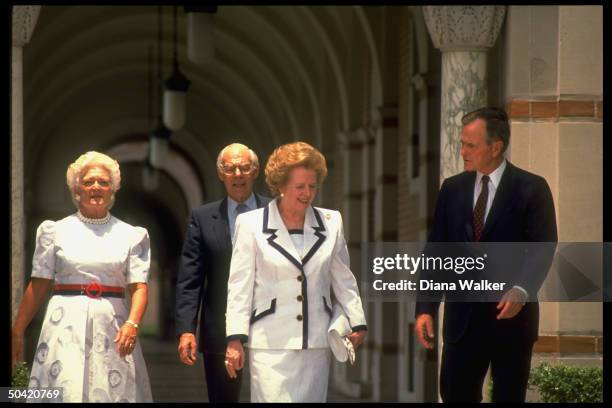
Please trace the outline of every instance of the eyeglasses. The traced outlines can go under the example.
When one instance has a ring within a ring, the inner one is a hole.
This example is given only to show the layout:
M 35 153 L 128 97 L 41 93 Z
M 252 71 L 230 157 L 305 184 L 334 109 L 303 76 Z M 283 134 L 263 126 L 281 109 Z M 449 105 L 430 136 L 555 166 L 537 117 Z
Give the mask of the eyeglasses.
M 235 174 L 237 169 L 239 169 L 241 173 L 247 175 L 254 171 L 257 168 L 251 164 L 247 164 L 233 165 L 224 164 L 220 166 L 219 167 L 220 171 L 225 174 L 227 175 L 231 175 Z

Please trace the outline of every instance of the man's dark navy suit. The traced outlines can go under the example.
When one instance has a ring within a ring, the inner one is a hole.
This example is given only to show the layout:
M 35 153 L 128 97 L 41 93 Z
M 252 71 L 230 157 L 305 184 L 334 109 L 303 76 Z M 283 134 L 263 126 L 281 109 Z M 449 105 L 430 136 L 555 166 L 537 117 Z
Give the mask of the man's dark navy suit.
M 445 302 L 443 330 L 444 344 L 440 377 L 440 390 L 444 401 L 479 401 L 481 397 L 480 385 L 490 361 L 494 383 L 493 401 L 519 401 L 524 399 L 528 376 L 532 347 L 538 336 L 539 310 L 536 293 L 546 275 L 547 267 L 531 268 L 518 268 L 509 289 L 515 284 L 526 289 L 530 296 L 529 300 L 517 315 L 510 319 L 497 320 L 496 302 Z M 481 235 L 480 242 L 557 242 L 557 233 L 555 211 L 551 192 L 544 178 L 525 171 L 507 162 Z M 429 242 L 473 242 L 473 208 L 476 171 L 460 173 L 444 181 L 437 200 L 432 230 L 429 237 Z M 417 301 L 415 316 L 426 313 L 436 318 L 439 301 L 429 302 Z
M 232 250 L 228 216 L 228 197 L 224 199 L 206 204 L 192 210 L 182 250 L 176 289 L 176 336 L 186 332 L 196 333 L 198 311 L 200 311 L 200 330 L 198 342 L 198 350 L 204 353 L 204 361 L 209 398 L 210 402 L 221 402 L 238 401 L 240 389 L 242 371 L 238 372 L 238 378 L 231 381 L 224 367 L 224 357 L 226 346 L 226 334 L 225 317 L 227 301 L 227 286 Z M 258 208 L 267 204 L 271 199 L 254 194 Z

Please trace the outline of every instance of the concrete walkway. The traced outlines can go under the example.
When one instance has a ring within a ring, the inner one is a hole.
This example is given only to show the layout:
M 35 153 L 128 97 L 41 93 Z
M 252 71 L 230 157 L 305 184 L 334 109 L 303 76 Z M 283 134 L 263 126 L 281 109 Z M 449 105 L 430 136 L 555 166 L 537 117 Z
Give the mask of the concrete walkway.
M 173 342 L 164 342 L 151 338 L 141 338 L 140 340 L 150 379 L 154 402 L 208 402 L 207 389 L 201 355 L 198 353 L 198 360 L 194 366 L 188 366 L 181 363 L 178 357 L 177 344 Z M 361 400 L 345 396 L 330 387 L 328 391 L 328 402 L 366 402 Z M 249 402 L 250 398 L 248 363 L 245 369 L 241 391 L 240 402 Z

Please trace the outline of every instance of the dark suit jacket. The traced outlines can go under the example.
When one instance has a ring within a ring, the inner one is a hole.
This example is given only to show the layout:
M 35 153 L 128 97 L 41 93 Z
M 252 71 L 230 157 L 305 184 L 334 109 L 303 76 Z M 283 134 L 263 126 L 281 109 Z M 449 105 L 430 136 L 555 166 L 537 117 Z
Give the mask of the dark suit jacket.
M 206 204 L 192 210 L 182 250 L 176 289 L 176 336 L 186 332 L 196 333 L 198 309 L 200 312 L 200 320 L 199 351 L 224 352 L 226 345 L 225 317 L 227 298 L 227 286 L 232 249 L 227 210 L 227 198 Z M 258 209 L 267 204 L 271 199 L 255 194 Z
M 508 162 L 506 168 L 502 176 L 481 236 L 481 242 L 557 242 L 557 233 L 555 211 L 551 192 L 544 178 L 521 169 Z M 437 200 L 432 230 L 429 237 L 429 242 L 466 242 L 473 241 L 473 200 L 476 176 L 476 172 L 464 172 L 444 180 Z M 515 270 L 516 276 L 512 281 L 527 290 L 531 299 L 514 318 L 502 321 L 509 333 L 515 334 L 525 340 L 536 341 L 538 334 L 539 311 L 536 294 L 545 277 L 552 258 L 552 253 L 548 253 L 548 264 L 529 265 L 528 260 Z M 474 304 L 465 302 L 445 302 L 443 333 L 444 340 L 452 343 L 460 340 L 470 321 Z M 426 313 L 436 317 L 439 301 L 429 302 L 417 301 L 415 315 Z

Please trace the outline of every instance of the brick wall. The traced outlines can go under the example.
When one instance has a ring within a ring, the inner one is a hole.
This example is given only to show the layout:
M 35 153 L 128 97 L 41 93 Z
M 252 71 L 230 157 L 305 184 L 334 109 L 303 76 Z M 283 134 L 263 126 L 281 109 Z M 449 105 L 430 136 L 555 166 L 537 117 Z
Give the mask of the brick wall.
M 552 101 L 513 99 L 508 102 L 506 109 L 511 119 L 528 121 L 535 120 L 557 122 L 565 119 L 601 122 L 603 117 L 603 102 L 599 100 L 564 100 Z

